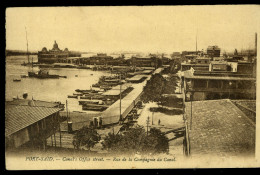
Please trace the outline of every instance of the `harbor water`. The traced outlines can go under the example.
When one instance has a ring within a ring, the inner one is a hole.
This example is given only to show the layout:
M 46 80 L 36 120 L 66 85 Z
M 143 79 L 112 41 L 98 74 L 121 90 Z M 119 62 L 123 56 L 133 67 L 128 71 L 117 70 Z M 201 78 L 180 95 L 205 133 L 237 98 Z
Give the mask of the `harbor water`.
M 71 111 L 82 111 L 81 107 L 78 103 L 78 99 L 67 98 L 68 95 L 72 95 L 76 89 L 90 89 L 93 84 L 97 83 L 100 77 L 104 75 L 108 75 L 112 74 L 108 71 L 93 71 L 89 69 L 63 68 L 48 68 L 49 74 L 57 74 L 61 76 L 67 76 L 67 78 L 51 79 L 23 78 L 21 78 L 21 75 L 28 75 L 28 71 L 37 71 L 40 69 L 37 67 L 22 66 L 21 64 L 28 61 L 26 56 L 6 56 L 6 88 L 5 97 L 7 101 L 12 100 L 14 96 L 21 99 L 24 92 L 28 93 L 27 99 L 30 99 L 46 101 L 59 101 L 65 104 L 68 100 L 68 109 Z M 30 55 L 30 62 L 33 58 L 33 62 L 37 62 L 37 55 Z M 18 78 L 22 81 L 16 82 L 12 80 Z

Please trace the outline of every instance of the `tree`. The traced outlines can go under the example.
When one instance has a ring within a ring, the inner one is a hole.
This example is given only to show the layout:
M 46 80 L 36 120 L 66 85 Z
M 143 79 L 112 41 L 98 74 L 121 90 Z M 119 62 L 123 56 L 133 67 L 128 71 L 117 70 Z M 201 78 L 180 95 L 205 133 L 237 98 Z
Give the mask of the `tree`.
M 174 94 L 177 86 L 178 77 L 174 76 L 170 74 L 169 76 L 169 80 L 165 82 L 165 87 L 163 93 L 164 94 Z
M 143 89 L 143 94 L 141 96 L 141 100 L 146 103 L 149 102 L 160 102 L 162 93 L 163 93 L 165 86 L 166 80 L 162 77 L 163 76 L 159 74 L 155 74 L 151 76 L 150 80 L 148 80 L 146 85 Z
M 138 125 L 132 128 L 131 128 L 123 134 L 119 134 L 115 135 L 110 133 L 107 135 L 102 143 L 103 149 L 105 149 L 113 153 L 134 155 L 138 152 L 141 154 L 146 155 L 151 154 L 168 153 L 169 146 L 167 137 L 165 137 L 163 133 L 158 129 L 154 128 L 151 128 L 147 136 L 145 129 L 141 126 Z
M 79 149 L 85 146 L 90 152 L 90 148 L 92 148 L 99 142 L 101 138 L 100 136 L 95 129 L 91 128 L 88 128 L 86 125 L 76 132 L 73 138 L 73 142 L 74 148 Z

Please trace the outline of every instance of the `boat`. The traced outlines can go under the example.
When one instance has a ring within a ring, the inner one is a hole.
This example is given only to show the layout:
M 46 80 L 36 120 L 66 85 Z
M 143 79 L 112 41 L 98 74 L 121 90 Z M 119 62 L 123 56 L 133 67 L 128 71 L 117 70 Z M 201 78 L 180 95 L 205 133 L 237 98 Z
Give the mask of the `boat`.
M 104 85 L 100 86 L 100 89 L 109 90 L 113 88 L 111 86 L 107 86 Z
M 22 80 L 20 79 L 16 79 L 18 78 L 12 80 L 15 82 L 20 82 Z
M 82 99 L 80 102 L 79 100 L 79 105 L 92 104 L 101 104 L 102 102 L 103 101 L 97 100 L 85 100 L 83 101 Z
M 21 75 L 21 78 L 27 78 L 29 76 L 27 75 Z
M 80 96 L 80 99 L 91 99 L 93 97 L 89 95 L 86 96 L 85 94 L 84 96 Z
M 82 96 L 84 94 L 80 92 L 75 92 L 77 93 L 73 93 L 73 95 L 80 96 Z
M 92 87 L 98 87 L 99 89 L 100 85 L 97 83 L 95 84 L 93 84 Z
M 57 79 L 61 76 L 57 75 L 53 74 L 54 75 L 50 74 L 49 73 L 48 71 L 44 71 L 40 70 L 41 71 L 35 72 L 30 71 L 32 72 L 28 72 L 28 76 L 31 77 L 43 79 L 50 78 L 55 78 Z
M 92 105 L 88 104 L 87 105 L 83 105 L 82 108 L 82 110 L 89 110 L 96 111 L 100 111 L 100 112 L 105 110 L 106 108 L 107 110 L 107 107 L 102 105 L 96 105 L 90 104 Z
M 78 98 L 78 96 L 76 95 L 68 95 L 68 98 Z

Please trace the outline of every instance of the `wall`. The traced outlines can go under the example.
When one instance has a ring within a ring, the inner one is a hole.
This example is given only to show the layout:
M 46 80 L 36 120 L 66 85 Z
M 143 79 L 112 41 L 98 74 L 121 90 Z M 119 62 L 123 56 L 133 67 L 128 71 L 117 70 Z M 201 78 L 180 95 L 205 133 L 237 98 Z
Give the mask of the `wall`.
M 26 128 L 23 129 L 17 132 L 12 135 L 14 142 L 14 147 L 16 148 L 22 145 L 30 140 L 29 137 L 28 129 Z

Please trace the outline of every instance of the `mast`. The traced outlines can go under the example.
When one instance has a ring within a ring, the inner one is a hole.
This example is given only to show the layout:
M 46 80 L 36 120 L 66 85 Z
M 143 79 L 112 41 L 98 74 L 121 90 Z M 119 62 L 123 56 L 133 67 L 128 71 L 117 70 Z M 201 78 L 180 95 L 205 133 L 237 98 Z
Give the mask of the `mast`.
M 27 52 L 28 64 L 30 62 L 29 59 L 28 49 L 28 45 L 27 32 L 26 28 L 25 26 L 26 36 L 27 48 Z
M 197 53 L 197 37 L 198 29 L 196 32 L 196 55 Z

